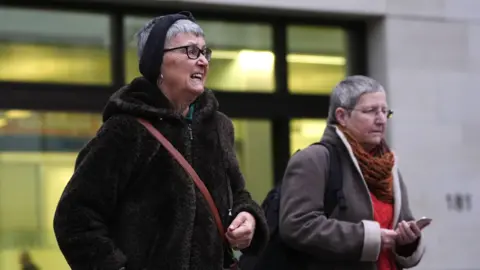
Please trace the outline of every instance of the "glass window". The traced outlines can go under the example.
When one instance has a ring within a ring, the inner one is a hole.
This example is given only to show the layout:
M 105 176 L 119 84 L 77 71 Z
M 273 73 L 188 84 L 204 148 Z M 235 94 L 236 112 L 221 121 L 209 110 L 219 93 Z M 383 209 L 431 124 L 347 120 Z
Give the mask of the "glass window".
M 213 51 L 210 66 L 207 84 L 207 87 L 217 90 L 234 91 L 269 92 L 273 92 L 275 87 L 274 76 L 274 55 L 272 51 L 272 29 L 267 25 L 248 23 L 234 23 L 214 21 L 204 21 L 198 20 L 199 24 L 205 32 L 207 44 Z M 137 31 L 148 21 L 148 18 L 138 18 L 130 17 L 125 19 L 126 47 L 126 77 L 128 82 L 139 75 L 138 68 L 138 58 L 136 52 L 136 42 L 134 36 Z
M 68 12 L 6 8 L 0 8 L 0 33 L 1 37 L 0 44 L 0 80 L 48 83 L 99 84 L 111 84 L 109 20 L 107 15 L 88 14 Z
M 52 222 L 57 203 L 66 184 L 72 175 L 74 163 L 79 150 L 96 132 L 101 124 L 101 118 L 99 114 L 89 114 L 50 112 L 40 112 L 16 110 L 0 111 L 0 269 L 17 269 L 20 253 L 24 250 L 28 250 L 34 261 L 41 269 L 69 269 L 67 264 L 57 245 L 52 226 Z
M 288 66 L 288 82 L 290 92 L 295 93 L 318 94 L 329 94 L 334 86 L 346 76 L 346 33 L 343 29 L 334 27 L 292 26 L 288 26 L 287 30 L 288 44 L 287 42 L 288 50 L 287 60 Z
M 297 150 L 302 149 L 308 146 L 313 143 L 320 141 L 321 137 L 322 137 L 327 124 L 326 119 L 293 119 L 290 123 L 290 136 L 291 154 L 295 153 Z
M 273 160 L 271 142 L 271 123 L 266 120 L 246 120 L 234 119 L 235 135 L 235 147 L 241 170 L 245 178 L 247 190 L 251 193 L 253 199 L 260 203 L 264 200 L 268 192 L 273 186 Z
M 139 69 L 139 60 L 137 54 L 137 41 L 135 35 L 144 25 L 150 18 L 132 17 L 126 17 L 124 20 L 125 50 L 124 54 L 126 63 L 125 64 L 125 77 L 127 83 L 131 82 L 135 77 L 141 76 Z

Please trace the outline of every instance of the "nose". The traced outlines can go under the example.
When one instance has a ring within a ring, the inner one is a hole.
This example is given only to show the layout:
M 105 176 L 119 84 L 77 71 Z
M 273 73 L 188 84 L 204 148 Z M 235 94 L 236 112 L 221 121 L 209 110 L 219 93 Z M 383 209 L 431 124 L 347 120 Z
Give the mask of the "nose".
M 376 123 L 379 124 L 383 125 L 384 124 L 387 122 L 387 114 L 383 113 L 378 113 L 376 119 Z
M 202 66 L 208 66 L 209 62 L 203 54 L 200 54 L 199 58 L 198 59 L 197 64 L 201 65 Z

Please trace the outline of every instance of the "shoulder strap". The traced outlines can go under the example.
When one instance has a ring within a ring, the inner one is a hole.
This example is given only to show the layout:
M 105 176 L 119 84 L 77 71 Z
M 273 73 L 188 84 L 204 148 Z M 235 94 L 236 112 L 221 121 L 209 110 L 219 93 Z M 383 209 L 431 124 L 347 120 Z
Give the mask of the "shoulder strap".
M 322 141 L 318 143 L 322 145 L 328 149 L 329 153 L 330 162 L 329 169 L 329 173 L 324 196 L 324 209 L 326 217 L 330 216 L 334 209 L 338 205 L 342 209 L 346 209 L 345 197 L 343 191 L 343 176 L 341 166 L 341 158 L 338 152 L 339 150 L 335 145 Z
M 217 226 L 218 231 L 220 235 L 221 239 L 225 239 L 224 229 L 222 224 L 218 210 L 214 202 L 210 193 L 196 172 L 188 162 L 178 150 L 165 138 L 161 132 L 156 129 L 147 121 L 143 119 L 136 119 L 169 151 L 169 152 L 190 176 L 194 182 L 197 187 L 203 195 L 208 204 Z

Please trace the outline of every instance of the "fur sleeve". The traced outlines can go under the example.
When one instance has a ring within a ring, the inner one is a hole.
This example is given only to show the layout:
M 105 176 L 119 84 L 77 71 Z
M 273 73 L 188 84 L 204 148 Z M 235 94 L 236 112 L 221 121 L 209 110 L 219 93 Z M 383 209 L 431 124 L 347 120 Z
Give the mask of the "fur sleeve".
M 228 168 L 228 178 L 229 176 L 233 195 L 233 218 L 241 212 L 245 211 L 253 215 L 256 221 L 256 225 L 253 239 L 250 247 L 249 247 L 241 251 L 244 253 L 258 254 L 262 252 L 268 241 L 269 234 L 266 219 L 262 209 L 251 197 L 250 193 L 245 188 L 245 181 L 239 167 L 234 148 L 234 129 L 231 120 L 225 117 L 221 121 L 224 126 L 221 130 L 225 133 L 226 138 L 228 142 L 227 152 Z
M 133 123 L 125 118 L 115 117 L 108 120 L 102 127 L 97 134 L 80 152 L 77 159 L 74 172 L 61 197 L 54 216 L 54 229 L 58 244 L 67 261 L 72 269 L 90 269 L 117 270 L 124 266 L 127 259 L 122 251 L 118 249 L 110 238 L 107 223 L 111 220 L 116 203 L 129 178 L 137 164 L 139 149 L 138 143 L 134 136 L 134 128 L 130 127 Z

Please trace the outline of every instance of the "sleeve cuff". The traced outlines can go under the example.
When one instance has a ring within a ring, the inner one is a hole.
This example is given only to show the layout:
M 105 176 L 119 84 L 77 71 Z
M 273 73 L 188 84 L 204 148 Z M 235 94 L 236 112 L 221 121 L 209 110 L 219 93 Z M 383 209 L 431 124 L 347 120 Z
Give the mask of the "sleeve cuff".
M 402 266 L 405 268 L 410 268 L 415 266 L 418 265 L 426 249 L 426 247 L 422 236 L 419 241 L 418 245 L 416 249 L 411 256 L 405 257 L 401 256 L 396 253 L 395 254 L 396 261 Z
M 366 262 L 373 262 L 377 261 L 380 253 L 381 247 L 381 231 L 379 223 L 374 221 L 366 220 L 362 221 L 364 228 L 364 242 L 361 255 L 361 261 Z
M 237 207 L 235 207 L 234 212 L 234 217 L 243 211 L 250 213 L 255 219 L 256 224 L 255 229 L 254 235 L 250 246 L 242 250 L 242 253 L 253 254 L 260 254 L 265 248 L 268 242 L 269 238 L 269 232 L 267 223 L 259 212 L 261 208 L 246 204 L 242 204 Z

